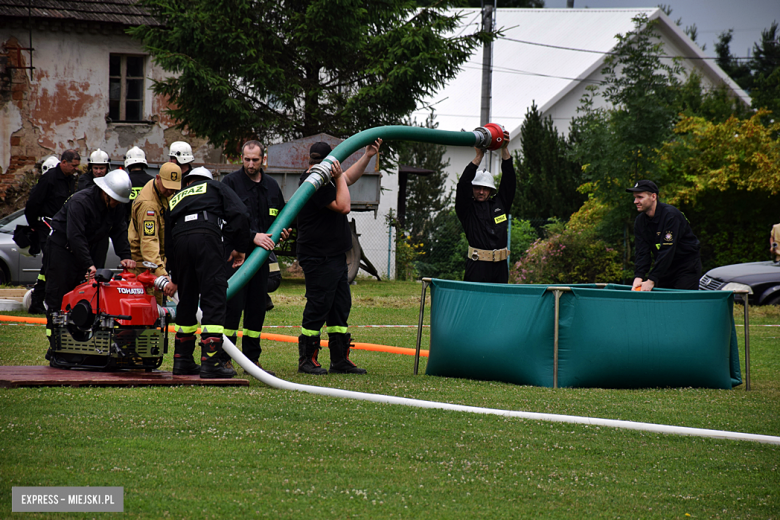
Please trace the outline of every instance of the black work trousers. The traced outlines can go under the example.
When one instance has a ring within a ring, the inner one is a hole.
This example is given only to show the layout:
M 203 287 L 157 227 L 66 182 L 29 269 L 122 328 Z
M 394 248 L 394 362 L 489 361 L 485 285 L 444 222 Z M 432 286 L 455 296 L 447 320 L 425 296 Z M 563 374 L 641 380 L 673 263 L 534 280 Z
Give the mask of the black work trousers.
M 50 239 L 46 245 L 47 251 L 46 256 L 47 264 L 44 268 L 46 273 L 45 300 L 48 314 L 61 311 L 63 297 L 86 279 L 86 271 L 81 267 L 74 254 L 64 247 L 54 243 Z
M 267 260 L 244 287 L 237 291 L 227 304 L 227 313 L 225 323 L 226 335 L 235 336 L 240 323 L 242 312 L 244 317 L 243 328 L 242 351 L 250 361 L 257 362 L 262 351 L 260 344 L 260 337 L 266 313 L 268 288 L 269 264 Z M 232 261 L 225 264 L 229 279 L 239 268 L 232 268 Z M 248 257 L 255 248 L 247 252 Z M 228 256 L 230 251 L 225 251 Z
M 508 265 L 506 260 L 497 262 L 475 261 L 467 259 L 465 271 L 464 281 L 472 282 L 495 283 L 508 283 Z
M 348 270 L 345 253 L 331 257 L 317 257 L 298 255 L 298 261 L 305 274 L 306 297 L 307 301 L 303 313 L 302 328 L 311 331 L 319 331 L 324 323 L 331 327 L 347 328 L 347 322 L 351 307 L 351 298 L 348 279 Z
M 662 288 L 691 290 L 698 290 L 702 271 L 702 264 L 699 256 L 682 263 L 671 275 L 660 280 L 656 287 Z
M 177 308 L 177 333 L 182 334 L 193 334 L 197 328 L 197 319 L 196 315 L 199 303 L 203 314 L 201 322 L 201 337 L 222 337 L 226 313 L 226 302 L 227 280 L 221 240 L 219 236 L 210 232 L 200 232 L 175 236 L 173 247 L 176 258 L 175 263 L 179 297 Z

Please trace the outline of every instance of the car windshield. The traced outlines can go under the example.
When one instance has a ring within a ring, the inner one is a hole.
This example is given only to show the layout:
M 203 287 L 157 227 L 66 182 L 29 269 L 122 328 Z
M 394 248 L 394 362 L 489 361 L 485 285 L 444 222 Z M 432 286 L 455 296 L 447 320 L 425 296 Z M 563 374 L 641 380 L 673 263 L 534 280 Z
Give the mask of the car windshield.
M 19 210 L 7 216 L 0 219 L 0 232 L 9 234 L 13 234 L 14 231 L 17 225 L 26 225 L 26 220 L 24 216 L 24 210 Z

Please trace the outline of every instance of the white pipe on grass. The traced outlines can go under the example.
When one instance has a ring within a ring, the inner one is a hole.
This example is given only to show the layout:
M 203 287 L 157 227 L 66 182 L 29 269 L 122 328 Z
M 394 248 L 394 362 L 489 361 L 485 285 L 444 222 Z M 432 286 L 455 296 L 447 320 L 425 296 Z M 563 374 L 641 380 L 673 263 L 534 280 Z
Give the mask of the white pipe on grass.
M 470 406 L 367 393 L 293 383 L 270 375 L 252 362 L 232 343 L 228 337 L 223 335 L 223 348 L 246 372 L 267 385 L 277 389 L 298 391 L 333 397 L 355 399 L 381 403 L 473 413 L 496 415 L 532 420 L 580 424 L 660 433 L 734 440 L 741 440 L 780 445 L 780 437 L 736 432 L 655 424 L 638 422 L 553 414 L 505 410 Z

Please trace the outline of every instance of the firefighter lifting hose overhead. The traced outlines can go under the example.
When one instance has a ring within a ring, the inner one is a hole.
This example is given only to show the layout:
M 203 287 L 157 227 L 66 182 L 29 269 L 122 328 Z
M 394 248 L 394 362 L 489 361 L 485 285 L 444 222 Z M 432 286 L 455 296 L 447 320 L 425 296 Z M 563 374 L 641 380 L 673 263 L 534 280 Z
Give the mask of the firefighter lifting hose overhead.
M 475 147 L 487 150 L 498 150 L 504 143 L 504 131 L 500 125 L 490 123 L 471 132 L 457 132 L 409 126 L 384 126 L 363 131 L 347 139 L 339 145 L 319 164 L 313 166 L 310 174 L 289 200 L 267 232 L 272 238 L 274 242 L 278 243 L 282 230 L 289 227 L 304 205 L 321 186 L 331 180 L 331 167 L 334 161 L 342 162 L 358 150 L 372 144 L 378 139 L 386 141 L 403 140 L 453 146 Z M 268 258 L 269 251 L 259 248 L 251 253 L 243 265 L 228 281 L 228 299 L 232 298 L 236 291 L 245 285 Z

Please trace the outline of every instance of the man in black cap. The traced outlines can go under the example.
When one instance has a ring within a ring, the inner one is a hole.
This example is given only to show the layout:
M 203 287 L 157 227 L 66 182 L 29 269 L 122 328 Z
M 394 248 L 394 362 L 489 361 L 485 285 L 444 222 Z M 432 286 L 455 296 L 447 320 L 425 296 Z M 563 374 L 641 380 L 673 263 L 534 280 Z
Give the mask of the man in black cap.
M 332 180 L 320 188 L 303 207 L 298 216 L 297 256 L 299 264 L 304 271 L 307 300 L 303 314 L 301 333 L 299 337 L 299 372 L 320 375 L 329 373 L 319 364 L 317 357 L 320 348 L 320 334 L 323 324 L 327 325 L 331 360 L 330 373 L 349 374 L 366 374 L 366 370 L 358 367 L 348 358 L 351 342 L 347 321 L 351 307 L 351 296 L 349 287 L 346 254 L 352 247 L 352 236 L 347 217 L 351 207 L 351 200 L 348 187 L 361 177 L 371 158 L 378 153 L 382 140 L 378 138 L 373 144 L 366 147 L 364 156 L 344 173 L 336 159 L 332 164 Z M 331 153 L 331 146 L 319 141 L 310 147 L 310 166 L 318 164 Z M 299 185 L 309 176 L 311 168 L 300 176 Z
M 650 180 L 640 180 L 632 187 L 625 190 L 634 194 L 634 202 L 639 212 L 634 227 L 636 252 L 635 267 L 635 278 L 632 285 L 634 289 L 639 287 L 643 291 L 649 291 L 656 287 L 678 289 L 697 290 L 702 268 L 700 257 L 700 244 L 684 215 L 675 207 L 658 201 L 658 186 Z

